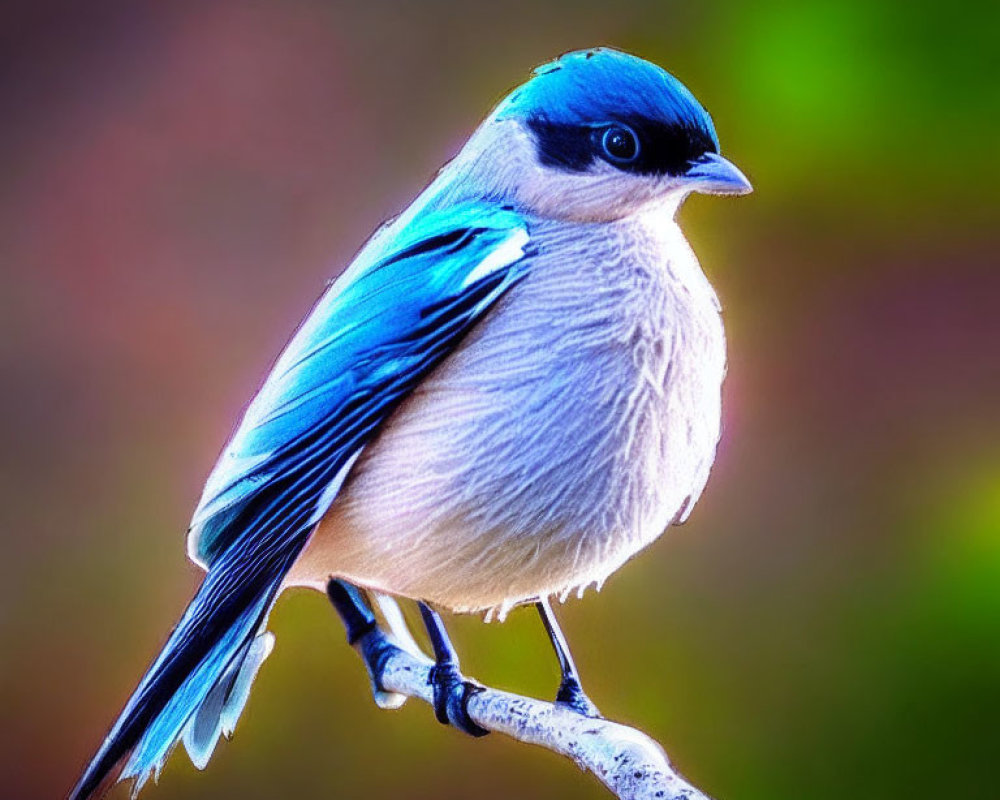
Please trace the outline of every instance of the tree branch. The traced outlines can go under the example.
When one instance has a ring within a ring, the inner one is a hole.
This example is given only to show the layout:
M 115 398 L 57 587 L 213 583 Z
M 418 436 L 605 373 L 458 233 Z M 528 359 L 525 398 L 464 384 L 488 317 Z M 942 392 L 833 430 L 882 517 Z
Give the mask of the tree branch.
M 665 753 L 658 743 L 640 731 L 611 721 L 589 718 L 559 705 L 486 687 L 482 691 L 471 696 L 468 702 L 468 715 L 481 727 L 523 742 L 540 746 L 571 759 L 581 768 L 592 773 L 620 800 L 711 800 L 673 770 Z M 416 698 L 433 706 L 433 692 L 429 672 L 434 663 L 422 653 L 406 627 L 399 609 L 389 597 L 377 596 L 379 606 L 394 635 L 390 636 L 377 627 L 360 637 L 353 645 L 368 667 L 376 703 L 383 708 L 399 708 L 407 698 Z

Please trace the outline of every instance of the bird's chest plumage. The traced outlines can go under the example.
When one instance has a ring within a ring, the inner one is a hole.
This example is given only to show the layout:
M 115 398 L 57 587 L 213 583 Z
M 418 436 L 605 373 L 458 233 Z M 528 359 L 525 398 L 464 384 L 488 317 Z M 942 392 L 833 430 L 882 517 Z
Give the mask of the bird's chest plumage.
M 724 368 L 724 341 L 716 298 L 678 229 L 670 219 L 633 218 L 622 222 L 587 225 L 538 223 L 531 232 L 535 250 L 528 275 L 454 353 L 406 401 L 364 453 L 303 560 L 314 571 L 345 575 L 365 584 L 467 610 L 501 607 L 545 593 L 557 593 L 603 579 L 680 515 L 702 490 L 719 434 L 719 397 Z

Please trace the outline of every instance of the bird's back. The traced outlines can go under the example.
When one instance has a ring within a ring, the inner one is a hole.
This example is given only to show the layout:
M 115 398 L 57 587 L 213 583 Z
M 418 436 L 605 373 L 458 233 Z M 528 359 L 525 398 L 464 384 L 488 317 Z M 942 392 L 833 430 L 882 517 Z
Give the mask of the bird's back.
M 719 435 L 720 389 L 725 367 L 724 340 L 717 299 L 668 210 L 607 223 L 569 224 L 535 219 L 529 224 L 533 251 L 527 276 L 405 402 L 363 452 L 348 481 L 293 572 L 290 582 L 319 585 L 333 573 L 392 593 L 425 599 L 461 611 L 500 610 L 542 594 L 558 594 L 599 582 L 688 510 L 705 484 Z

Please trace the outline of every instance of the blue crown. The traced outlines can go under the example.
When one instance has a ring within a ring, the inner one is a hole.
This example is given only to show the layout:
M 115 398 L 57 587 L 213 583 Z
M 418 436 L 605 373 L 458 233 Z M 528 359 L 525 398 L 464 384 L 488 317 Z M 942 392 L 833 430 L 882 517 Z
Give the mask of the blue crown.
M 692 94 L 678 79 L 662 68 L 636 56 L 610 48 L 596 48 L 568 53 L 534 70 L 532 78 L 509 95 L 497 111 L 499 115 L 542 115 L 553 123 L 582 124 L 639 117 L 703 131 L 718 149 L 718 140 L 711 117 Z

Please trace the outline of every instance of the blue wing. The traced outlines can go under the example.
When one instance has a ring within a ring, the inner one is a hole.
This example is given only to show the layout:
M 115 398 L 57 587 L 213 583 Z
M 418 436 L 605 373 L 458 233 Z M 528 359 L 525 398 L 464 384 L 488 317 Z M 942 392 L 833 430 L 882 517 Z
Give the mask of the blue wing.
M 121 765 L 120 778 L 136 777 L 136 789 L 161 766 L 173 746 L 182 736 L 195 764 L 205 765 L 221 732 L 232 731 L 256 671 L 270 647 L 265 621 L 284 577 L 304 545 L 312 528 L 333 501 L 357 454 L 398 403 L 525 272 L 524 247 L 529 239 L 524 220 L 512 211 L 478 202 L 418 216 L 401 230 L 375 237 L 345 274 L 332 285 L 289 344 L 250 406 L 210 477 L 189 531 L 189 553 L 209 570 L 205 580 L 72 793 L 72 800 L 89 797 Z
M 475 203 L 422 217 L 381 247 L 377 241 L 327 292 L 285 350 L 253 402 L 209 478 L 189 532 L 189 554 L 207 568 L 245 525 L 233 525 L 262 495 L 272 495 L 274 482 L 302 472 L 303 478 L 284 498 L 299 515 L 314 521 L 323 514 L 336 492 L 323 496 L 323 490 L 389 411 L 522 273 L 518 265 L 529 237 L 522 218 L 512 211 Z

